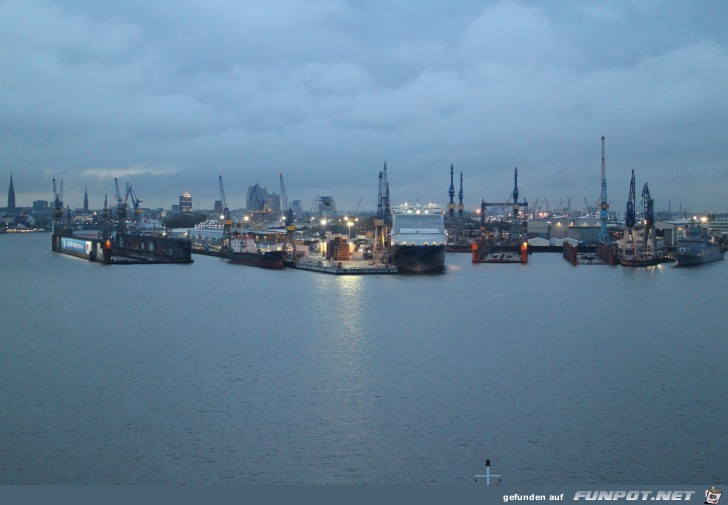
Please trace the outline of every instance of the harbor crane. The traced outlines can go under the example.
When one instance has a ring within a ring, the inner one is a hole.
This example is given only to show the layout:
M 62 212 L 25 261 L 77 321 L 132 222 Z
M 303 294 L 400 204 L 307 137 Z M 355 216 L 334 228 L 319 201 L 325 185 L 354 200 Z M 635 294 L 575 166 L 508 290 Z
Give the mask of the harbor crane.
M 449 235 L 456 243 L 464 234 L 463 211 L 464 213 L 463 196 L 463 173 L 460 171 L 460 188 L 458 194 L 459 203 L 457 206 L 454 202 L 455 191 L 454 182 L 454 167 L 451 163 L 450 170 L 450 185 L 448 193 L 449 195 L 449 202 L 447 206 L 449 215 L 448 220 Z M 458 211 L 457 220 L 455 218 L 455 211 L 456 207 Z
M 645 225 L 644 232 L 644 245 L 645 255 L 647 252 L 648 241 L 654 255 L 657 251 L 656 244 L 656 232 L 654 224 L 654 201 L 651 197 L 647 183 L 645 183 L 643 187 L 642 193 L 644 212 L 644 221 Z
M 481 213 L 480 220 L 481 230 L 485 235 L 486 225 L 486 221 L 485 219 L 487 207 L 509 207 L 512 209 L 513 217 L 513 221 L 511 233 L 511 241 L 517 235 L 520 223 L 519 215 L 521 207 L 524 216 L 527 216 L 528 212 L 528 203 L 524 197 L 523 202 L 518 203 L 519 192 L 517 180 L 518 176 L 517 167 L 515 167 L 514 176 L 514 188 L 512 192 L 512 201 L 504 202 L 487 202 L 483 199 L 481 202 Z
M 230 216 L 230 212 L 228 207 L 226 201 L 222 177 L 223 176 L 219 175 L 219 182 L 220 200 L 222 207 L 222 214 L 220 217 L 223 223 L 223 235 L 221 241 L 221 252 L 226 255 L 230 249 L 230 245 L 232 226 L 232 220 Z
M 281 217 L 285 219 L 287 215 L 289 207 L 288 200 L 283 177 L 283 173 L 280 173 L 280 180 L 281 202 Z
M 626 206 L 625 219 L 625 229 L 622 241 L 622 250 L 621 255 L 624 259 L 629 243 L 632 243 L 632 250 L 636 252 L 636 245 L 634 227 L 636 222 L 635 205 L 636 200 L 635 187 L 635 180 L 634 169 L 632 173 L 628 198 Z
M 102 236 L 104 243 L 110 240 L 112 234 L 110 214 L 108 204 L 107 194 L 104 194 L 104 203 L 102 215 L 103 223 L 102 232 Z
M 121 195 L 117 178 L 115 178 L 115 195 L 117 202 L 117 239 L 125 235 L 126 233 L 126 204 Z
M 388 223 L 390 210 L 389 203 L 389 188 L 387 180 L 387 165 L 385 160 L 383 170 L 379 172 L 378 180 L 379 182 L 377 204 L 377 212 L 374 220 L 375 230 L 374 242 L 373 243 L 372 257 L 375 258 L 378 248 L 384 256 Z
M 125 208 L 128 207 L 127 200 L 130 196 L 131 198 L 134 211 L 134 220 L 138 222 L 141 220 L 141 215 L 143 212 L 139 205 L 142 201 L 137 198 L 136 193 L 135 193 L 131 184 L 127 182 L 124 203 Z
M 57 191 L 56 182 L 55 177 L 53 180 L 54 210 L 53 214 L 54 218 L 53 227 L 53 232 L 57 233 L 61 231 L 63 227 L 62 225 L 63 219 L 63 180 L 60 181 L 60 191 Z
M 642 191 L 643 219 L 642 242 L 638 241 L 635 227 L 637 223 L 636 213 L 636 195 L 634 171 L 632 171 L 632 175 L 625 216 L 625 230 L 621 246 L 621 261 L 622 265 L 639 266 L 647 266 L 661 261 L 664 257 L 657 249 L 654 210 L 654 202 L 650 194 L 648 183 L 644 184 Z
M 463 197 L 464 199 L 463 186 L 463 174 L 464 173 L 460 172 L 460 186 L 458 194 L 459 203 L 457 209 L 458 207 L 458 213 L 460 221 L 462 222 L 464 210 Z
M 610 241 L 607 229 L 608 212 L 609 206 L 607 199 L 607 187 L 605 163 L 605 137 L 601 136 L 601 190 L 599 206 L 600 210 L 600 225 L 599 242 L 603 244 L 608 244 Z
M 454 184 L 454 167 L 451 163 L 450 172 L 450 184 L 448 193 L 449 195 L 449 202 L 447 206 L 448 209 L 449 219 L 452 223 L 453 220 L 455 207 L 454 198 L 455 193 Z
M 296 227 L 294 223 L 294 218 L 292 209 L 289 207 L 287 210 L 287 215 L 285 227 L 286 233 L 285 240 L 282 249 L 284 255 L 289 259 L 295 261 L 297 258 L 297 251 L 295 241 L 295 236 Z M 288 245 L 290 244 L 292 253 L 290 257 L 288 257 Z

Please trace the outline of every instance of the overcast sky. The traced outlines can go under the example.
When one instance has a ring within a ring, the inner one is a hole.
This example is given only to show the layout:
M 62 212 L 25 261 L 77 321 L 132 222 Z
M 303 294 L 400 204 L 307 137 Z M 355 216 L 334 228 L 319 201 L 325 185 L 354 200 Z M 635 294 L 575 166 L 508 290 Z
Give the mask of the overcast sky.
M 91 207 L 101 207 L 105 192 L 113 200 L 115 178 L 132 184 L 143 206 L 169 208 L 188 189 L 197 208 L 210 208 L 219 196 L 218 175 L 222 175 L 229 208 L 244 207 L 246 187 L 258 183 L 277 194 L 282 172 L 289 200 L 300 199 L 306 211 L 317 195 L 333 196 L 340 210 L 376 208 L 378 175 L 386 158 L 393 204 L 408 201 L 447 203 L 450 165 L 464 177 L 464 204 L 474 210 L 482 199 L 499 202 L 510 195 L 516 165 L 521 195 L 533 203 L 547 199 L 552 210 L 570 196 L 573 208 L 595 203 L 600 195 L 601 135 L 605 135 L 608 194 L 612 209 L 623 215 L 632 169 L 636 174 L 638 196 L 647 181 L 656 210 L 727 211 L 728 205 L 728 4 L 725 0 L 677 1 L 437 1 L 322 0 L 88 1 L 0 0 L 0 207 L 12 172 L 18 205 L 28 206 L 36 199 L 52 200 L 52 179 L 64 180 L 65 202 L 79 208 L 87 186 Z

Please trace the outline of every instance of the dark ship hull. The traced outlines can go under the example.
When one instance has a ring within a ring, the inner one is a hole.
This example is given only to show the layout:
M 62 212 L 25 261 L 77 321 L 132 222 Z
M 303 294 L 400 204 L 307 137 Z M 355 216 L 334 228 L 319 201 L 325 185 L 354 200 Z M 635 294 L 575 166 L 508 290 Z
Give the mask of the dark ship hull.
M 674 258 L 678 266 L 693 266 L 723 260 L 724 256 L 720 249 L 717 245 L 703 245 L 703 246 L 681 251 L 674 253 Z
M 436 272 L 440 272 L 445 269 L 446 245 L 429 246 L 419 245 L 398 245 L 392 247 L 391 263 L 397 267 L 399 271 L 417 273 Z
M 234 263 L 263 268 L 274 269 L 280 269 L 284 268 L 284 261 L 285 257 L 282 251 L 267 251 L 262 253 L 254 252 L 232 252 L 229 256 L 230 261 Z

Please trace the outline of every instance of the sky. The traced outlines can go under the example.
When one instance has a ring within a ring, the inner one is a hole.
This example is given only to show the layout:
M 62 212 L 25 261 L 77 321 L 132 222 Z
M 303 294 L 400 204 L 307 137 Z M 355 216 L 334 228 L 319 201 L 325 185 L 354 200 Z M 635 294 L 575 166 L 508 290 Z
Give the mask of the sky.
M 219 175 L 231 210 L 244 207 L 247 187 L 257 183 L 279 194 L 282 173 L 289 202 L 298 199 L 308 211 L 317 196 L 333 196 L 338 210 L 376 209 L 379 173 L 386 160 L 392 203 L 448 203 L 450 165 L 454 165 L 456 201 L 462 171 L 465 208 L 474 210 L 482 201 L 504 201 L 511 195 L 515 166 L 521 198 L 554 210 L 570 201 L 572 209 L 596 204 L 601 192 L 601 136 L 605 137 L 606 178 L 611 209 L 623 215 L 633 169 L 639 197 L 646 182 L 656 210 L 728 212 L 728 1 L 551 1 L 311 0 L 168 0 L 100 2 L 95 0 L 0 0 L 0 188 L 7 188 L 12 172 L 18 206 L 30 206 L 35 199 L 53 200 L 52 180 L 64 181 L 64 201 L 72 207 L 81 207 L 85 188 L 92 208 L 102 207 L 105 193 L 114 200 L 114 179 L 131 184 L 143 207 L 170 208 L 188 190 L 195 208 L 209 209 L 220 196 Z

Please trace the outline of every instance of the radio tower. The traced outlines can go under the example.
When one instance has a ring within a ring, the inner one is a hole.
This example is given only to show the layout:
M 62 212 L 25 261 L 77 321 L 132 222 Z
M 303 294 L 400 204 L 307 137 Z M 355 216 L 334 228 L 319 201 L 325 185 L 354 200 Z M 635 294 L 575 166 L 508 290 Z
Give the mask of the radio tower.
M 599 242 L 605 244 L 609 243 L 609 237 L 607 231 L 607 227 L 608 211 L 609 205 L 607 201 L 607 185 L 605 171 L 605 154 L 604 144 L 605 138 L 603 135 L 601 138 L 602 145 L 601 168 L 601 184 L 600 207 L 600 215 L 601 227 L 599 237 Z

